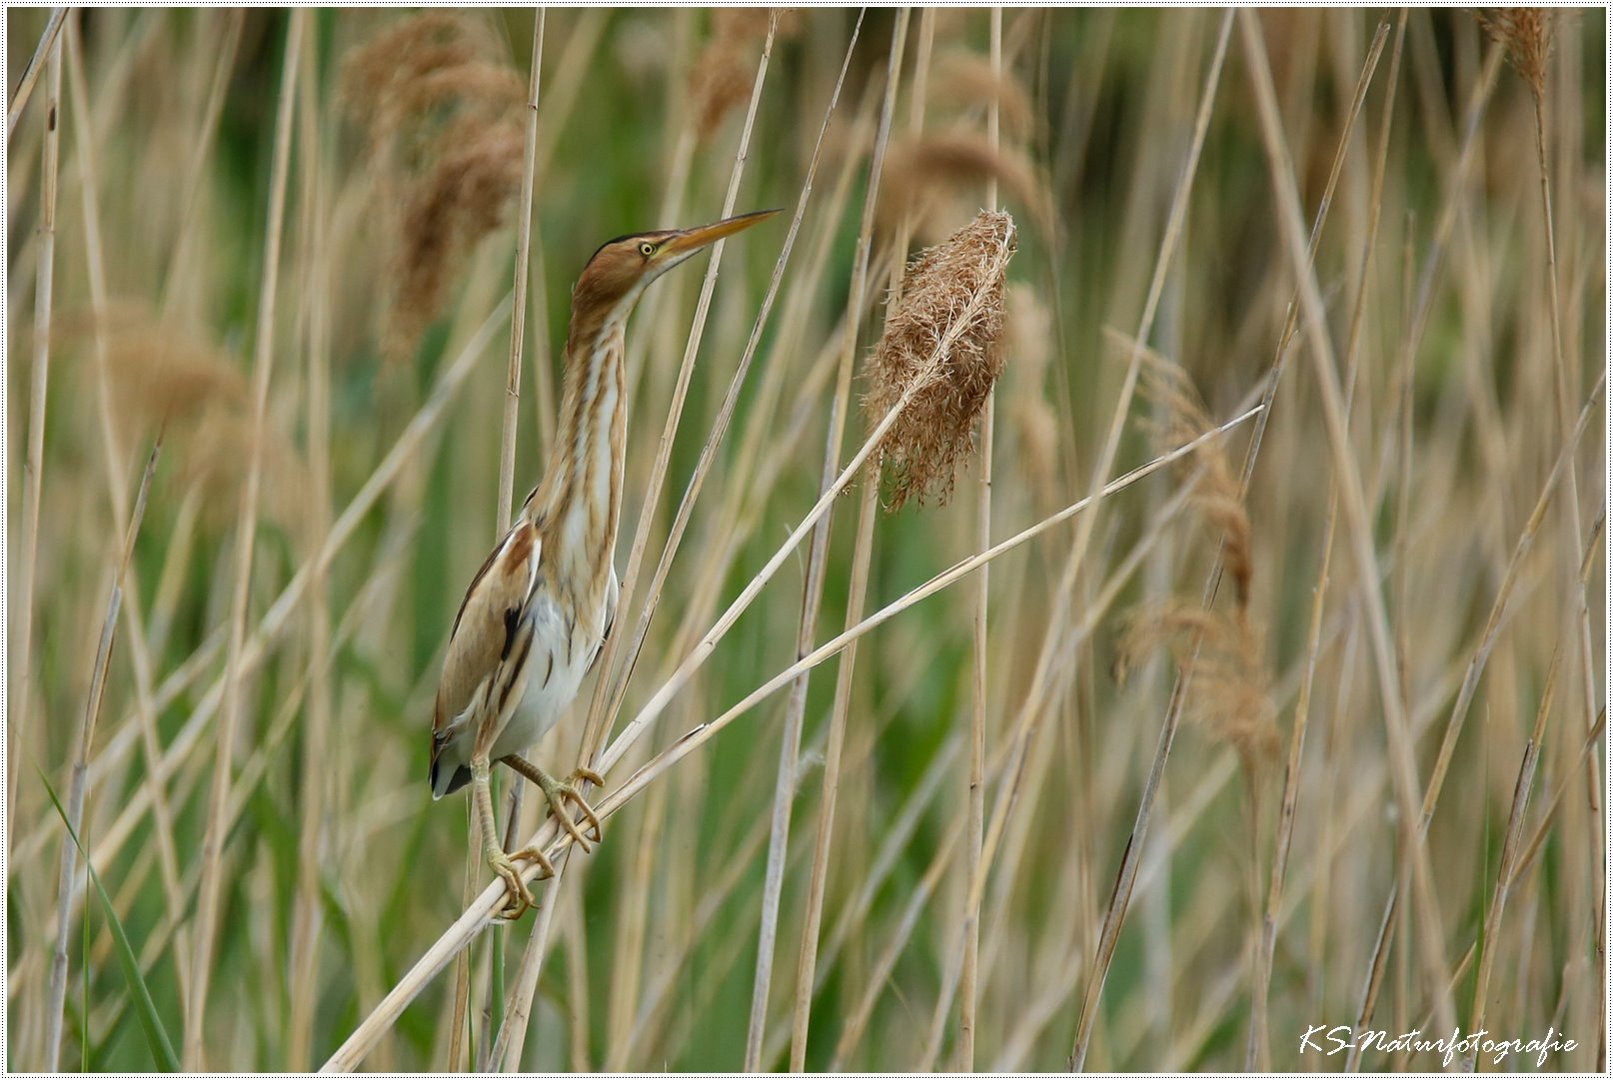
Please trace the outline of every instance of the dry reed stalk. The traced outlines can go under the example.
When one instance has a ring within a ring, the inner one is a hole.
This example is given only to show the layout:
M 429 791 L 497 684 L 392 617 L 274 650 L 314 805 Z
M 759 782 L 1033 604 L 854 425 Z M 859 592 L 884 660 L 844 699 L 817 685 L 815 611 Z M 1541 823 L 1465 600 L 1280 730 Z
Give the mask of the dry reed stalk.
M 32 691 L 32 645 L 40 515 L 43 484 L 43 454 L 49 374 L 59 160 L 62 55 L 53 33 L 46 33 L 53 41 L 49 52 L 41 172 L 40 219 L 35 294 L 32 365 L 30 375 L 28 438 L 25 464 L 22 536 L 14 621 L 16 640 L 13 661 L 17 688 L 10 705 L 7 757 L 7 820 L 11 820 L 16 807 L 17 771 L 29 722 L 29 698 Z M 47 1050 L 53 1068 L 56 1052 Z M 6 831 L 8 849 L 11 831 Z
M 1556 409 L 1559 432 L 1567 433 L 1571 420 L 1570 387 L 1578 383 L 1577 363 L 1571 372 L 1564 345 L 1563 318 L 1555 228 L 1546 145 L 1546 70 L 1561 13 L 1519 7 L 1479 18 L 1488 32 L 1507 47 L 1511 61 L 1530 87 L 1533 110 L 1537 173 L 1543 233 L 1545 242 Z M 1587 728 L 1593 721 L 1597 699 L 1590 616 L 1584 588 L 1565 575 L 1565 587 L 1578 616 L 1578 647 Z M 1565 545 L 1571 549 L 1582 534 L 1578 471 L 1570 468 L 1563 510 L 1568 535 Z M 1594 766 L 1588 774 L 1588 794 L 1593 804 L 1597 798 Z M 1605 923 L 1605 890 L 1600 890 L 1598 922 Z M 1593 849 L 1599 853 L 1606 847 L 1603 840 L 1593 837 Z M 1603 1040 L 1599 1039 L 1599 1058 L 1606 1052 Z
M 1155 272 L 1141 318 L 1137 340 L 1146 340 L 1163 290 L 1165 271 L 1176 245 L 1185 216 L 1187 199 L 1207 127 L 1209 114 L 1230 34 L 1229 15 L 1223 22 L 1206 83 L 1185 170 L 1175 195 L 1155 266 Z M 1112 467 L 1136 383 L 1140 359 L 1133 355 L 1121 392 L 1114 419 L 1099 455 L 1093 487 L 1097 488 Z M 1091 519 L 1090 515 L 1078 523 L 1075 538 L 1055 602 L 1055 607 L 1063 608 L 1074 585 L 1075 571 L 1082 562 L 1091 536 Z M 994 818 L 992 828 L 983 850 L 989 852 L 996 842 L 990 837 L 1000 835 L 1008 802 L 1000 801 L 1001 810 Z M 982 891 L 991 860 L 989 854 L 983 854 L 979 875 L 970 885 L 970 897 Z M 1046 679 L 1048 654 L 1044 649 L 1033 683 L 1031 698 L 1035 698 Z M 1008 799 L 1012 793 L 1005 787 L 1001 798 Z M 1100 487 L 1093 497 L 1095 501 L 1102 498 Z M 1031 734 L 1027 727 L 1020 740 Z M 1102 983 L 1099 976 L 1093 983 Z
M 840 660 L 828 731 L 812 865 L 798 953 L 790 1038 L 790 1072 L 804 1071 L 822 918 L 856 652 L 854 644 Z M 854 267 L 834 408 L 831 414 L 830 454 L 836 453 L 843 434 L 844 396 L 850 393 L 850 372 L 866 290 L 873 226 L 891 128 L 908 19 L 906 12 L 898 17 L 889 60 L 879 122 L 860 221 L 858 259 Z M 867 588 L 878 487 L 873 475 L 863 485 L 844 625 L 849 627 L 861 619 Z M 913 93 L 913 128 L 921 124 L 934 18 L 932 11 L 923 14 Z M 905 221 L 892 250 L 892 296 L 898 298 L 906 245 Z M 798 684 L 804 697 L 805 681 Z
M 1525 747 L 1516 782 L 1498 867 L 1496 885 L 1484 918 L 1481 940 L 1483 944 L 1475 983 L 1473 1008 L 1469 1024 L 1472 1031 L 1484 1030 L 1490 981 L 1500 943 L 1499 931 L 1515 876 L 1521 841 L 1540 750 L 1555 694 L 1561 656 L 1560 650 L 1554 652 L 1531 733 Z M 1477 1051 L 1464 1061 L 1464 1068 L 1471 1071 Z
M 82 835 L 87 787 L 87 765 L 102 704 L 121 602 L 136 539 L 143 521 L 152 478 L 161 449 L 160 435 L 149 456 L 113 572 L 113 581 L 95 655 L 86 704 L 77 739 L 77 754 L 71 769 L 66 821 L 68 834 L 63 839 L 57 898 L 57 936 L 52 958 L 47 1019 L 46 1056 L 51 1071 L 56 1071 L 59 1061 L 66 1001 L 68 952 L 71 923 L 68 915 L 77 868 L 78 848 L 74 838 Z M 53 83 L 59 83 L 58 70 L 51 75 Z
M 589 1047 L 590 1017 L 590 1001 L 587 967 L 587 929 L 581 902 L 568 905 L 569 917 L 566 924 L 567 970 L 569 998 L 568 1011 L 570 1041 L 568 1067 L 573 1072 L 591 1072 Z
M 517 212 L 515 268 L 510 344 L 502 428 L 496 530 L 499 536 L 508 530 L 512 510 L 518 411 L 527 314 L 533 205 L 540 96 L 540 78 L 546 11 L 541 8 L 535 13 L 528 89 L 522 176 Z
M 1256 956 L 1250 1025 L 1245 1061 L 1245 1069 L 1270 1068 L 1269 999 L 1277 931 L 1296 809 L 1312 687 L 1320 645 L 1322 612 L 1325 604 L 1337 521 L 1337 488 L 1331 486 L 1320 566 L 1314 593 L 1303 680 L 1290 735 L 1290 747 L 1274 844 L 1262 930 Z M 1346 401 L 1353 399 L 1358 369 L 1360 333 L 1364 324 L 1368 279 L 1380 223 L 1387 162 L 1408 15 L 1403 11 L 1396 25 L 1395 49 L 1391 57 L 1369 202 L 1369 220 L 1361 252 L 1354 305 L 1345 350 L 1347 377 Z M 1364 68 L 1353 105 L 1342 134 L 1325 203 L 1330 203 L 1333 179 L 1337 177 L 1350 131 L 1361 108 L 1371 67 Z M 1368 56 L 1375 57 L 1382 50 L 1382 25 Z M 1312 239 L 1311 259 L 1322 223 L 1320 210 Z M 1298 304 L 1290 304 L 1290 320 L 1297 316 Z M 1293 331 L 1285 327 L 1284 340 Z
M 8 145 L 42 72 L 59 53 L 56 47 L 57 39 L 65 23 L 69 9 L 63 5 L 52 8 L 41 37 L 23 72 L 13 96 L 6 118 L 6 140 Z
M 205 1016 L 215 948 L 226 835 L 223 820 L 227 806 L 235 729 L 241 707 L 242 658 L 256 536 L 269 385 L 274 363 L 273 346 L 280 252 L 286 199 L 297 70 L 306 12 L 293 11 L 288 29 L 277 111 L 264 258 L 254 354 L 253 430 L 238 526 L 229 635 L 209 813 L 201 854 L 202 870 L 183 1059 L 188 1070 L 204 1069 Z
M 1364 596 L 1371 651 L 1388 738 L 1394 793 L 1402 816 L 1398 823 L 1405 854 L 1412 862 L 1411 885 L 1420 923 L 1419 954 L 1431 992 L 1440 993 L 1436 1015 L 1440 1028 L 1454 1027 L 1454 1004 L 1442 992 L 1446 980 L 1440 916 L 1435 902 L 1428 857 L 1415 824 L 1418 785 L 1414 749 L 1396 665 L 1393 635 L 1382 592 L 1374 583 L 1379 579 L 1377 554 L 1358 465 L 1351 454 L 1339 383 L 1339 370 L 1327 330 L 1319 286 L 1305 256 L 1300 204 L 1259 26 L 1247 13 L 1241 20 L 1243 41 L 1248 55 L 1270 172 L 1277 192 L 1279 219 L 1288 253 L 1302 285 L 1301 298 L 1310 339 L 1310 349 L 1323 407 L 1325 425 L 1353 557 L 1367 580 Z
M 98 206 L 99 176 L 90 129 L 91 121 L 74 125 L 76 153 L 81 176 L 86 268 L 95 333 L 96 403 L 101 435 L 102 456 L 113 521 L 129 520 L 129 492 L 118 450 L 108 373 L 109 344 L 103 323 L 109 304 Z M 137 720 L 145 764 L 153 774 L 162 754 L 155 718 L 152 650 L 144 624 L 138 578 L 129 577 L 123 590 L 124 630 L 134 673 Z M 180 890 L 179 862 L 173 813 L 160 784 L 150 786 L 156 845 L 164 890 L 171 908 L 178 910 Z M 76 21 L 68 24 L 66 42 L 66 75 L 73 114 L 87 118 L 91 116 L 79 28 Z M 189 936 L 182 936 L 175 948 L 181 996 L 188 981 Z
M 203 116 L 188 158 L 189 167 L 173 249 L 163 281 L 162 313 L 166 317 L 175 315 L 180 293 L 179 286 L 187 280 L 196 231 L 193 226 L 200 216 L 198 211 L 208 157 L 216 140 L 224 103 L 242 36 L 246 12 L 240 9 L 230 12 L 222 43 L 218 47 L 214 72 L 203 110 Z
M 969 769 L 967 777 L 967 816 L 964 882 L 971 883 L 979 872 L 984 844 L 985 731 L 987 718 L 989 567 L 983 567 L 978 577 L 975 603 Z M 974 1072 L 978 996 L 979 930 L 980 909 L 972 890 L 966 894 L 959 993 L 960 1005 L 956 1067 L 963 1072 Z M 994 390 L 988 391 L 981 422 L 981 470 L 977 508 L 976 547 L 980 550 L 990 548 L 994 427 Z M 992 7 L 990 17 L 990 72 L 997 87 L 1004 86 L 1001 7 Z M 992 95 L 987 116 L 987 142 L 994 153 L 1000 151 L 1002 94 Z M 998 209 L 998 182 L 994 175 L 987 182 L 987 206 Z
M 511 333 L 504 401 L 494 537 L 504 536 L 509 528 L 513 509 L 514 477 L 521 374 L 525 335 L 537 139 L 541 65 L 546 12 L 542 8 L 535 12 L 527 98 L 521 185 L 517 213 L 516 244 Z M 449 1066 L 458 1061 L 457 1044 L 468 1006 L 469 957 L 467 952 L 457 962 Z M 504 850 L 512 850 L 519 828 L 525 784 L 512 779 L 506 799 L 505 827 L 502 839 Z M 481 869 L 480 819 L 471 814 L 472 826 L 461 899 L 466 904 L 474 893 L 474 883 Z M 504 928 L 496 927 L 491 936 L 491 980 L 502 981 L 504 960 Z
M 304 729 L 298 861 L 289 944 L 286 1066 L 301 1070 L 311 1066 L 314 1019 L 319 992 L 319 946 L 324 927 L 319 889 L 329 828 L 325 812 L 328 789 L 328 737 L 334 718 L 329 664 L 318 661 L 330 651 L 330 581 L 323 569 L 314 575 L 307 614 L 308 652 L 316 661 L 309 688 Z M 299 147 L 302 158 L 303 215 L 300 246 L 305 253 L 303 302 L 306 312 L 307 383 L 308 507 L 306 542 L 311 556 L 329 535 L 332 480 L 331 443 L 330 295 L 333 282 L 328 235 L 330 231 L 329 193 L 322 162 L 316 43 L 304 56 L 300 72 L 302 97 L 309 105 L 300 113 Z
M 713 247 L 679 373 L 678 388 L 674 392 L 649 485 L 650 494 L 642 511 L 618 605 L 619 611 L 628 609 L 648 532 L 670 460 L 672 441 L 678 426 L 726 244 L 720 240 Z M 761 50 L 749 105 L 725 197 L 723 217 L 733 214 L 774 40 L 776 19 L 771 22 Z M 615 645 L 621 636 L 613 634 L 604 646 L 598 666 L 600 671 L 585 722 L 579 754 L 582 762 L 593 762 L 614 712 L 600 712 Z M 531 994 L 535 993 L 552 918 L 546 906 L 537 919 L 522 962 L 522 977 L 515 1006 L 518 1011 L 529 1010 Z M 799 206 L 761 313 L 753 339 L 759 336 L 804 208 Z M 510 1031 L 504 1067 L 517 1069 L 526 1032 L 520 1032 Z M 552 893 L 559 889 L 569 862 L 568 849 L 548 890 Z M 735 386 L 742 379 L 755 345 L 754 339 L 735 375 Z M 625 693 L 627 673 L 623 674 L 621 690 Z M 651 591 L 658 596 L 659 585 Z
M 792 687 L 787 701 L 770 817 L 769 841 L 761 902 L 757 950 L 743 1066 L 750 1071 L 760 1071 L 788 845 L 791 813 L 798 786 L 799 753 L 808 684 L 805 672 Z M 905 9 L 896 16 L 885 79 L 879 127 L 876 131 L 851 278 L 846 327 L 834 397 L 831 402 L 819 482 L 820 497 L 833 483 L 849 409 L 854 356 L 868 279 L 874 204 L 880 187 L 910 15 Z M 809 652 L 815 639 L 833 513 L 824 515 L 812 532 L 796 637 L 796 656 Z M 836 88 L 836 98 L 852 55 L 849 47 Z M 817 142 L 820 148 L 829 118 L 827 114 Z
M 1540 531 L 1560 477 L 1571 465 L 1575 449 L 1606 386 L 1605 374 L 1594 387 L 1560 452 L 1518 539 L 1498 588 L 1479 641 L 1472 653 L 1449 716 L 1417 820 L 1418 836 L 1426 838 L 1452 757 L 1479 682 L 1501 630 L 1524 561 Z M 1383 979 L 1385 961 L 1399 923 L 1402 868 L 1386 901 L 1368 969 L 1358 1014 L 1359 1024 L 1369 1023 Z
M 1557 807 L 1561 805 L 1571 783 L 1577 783 L 1577 779 L 1572 781 L 1565 780 L 1553 794 L 1541 816 L 1541 820 L 1517 859 L 1513 871 L 1505 885 L 1510 889 L 1530 870 L 1539 854 L 1553 824 Z M 1596 748 L 1606 725 L 1606 708 L 1599 711 L 1598 716 L 1581 747 L 1578 755 L 1581 760 L 1589 759 Z
M 1472 91 L 1466 109 L 1463 141 L 1458 158 L 1452 169 L 1453 178 L 1435 230 L 1429 256 L 1419 279 L 1410 332 L 1402 347 L 1409 355 L 1419 349 L 1431 313 L 1435 283 L 1442 268 L 1447 245 L 1457 217 L 1459 201 L 1478 143 L 1480 124 L 1501 68 L 1505 50 L 1497 48 L 1492 50 Z M 1398 883 L 1396 890 L 1387 900 L 1356 1014 L 1359 1027 L 1368 1024 L 1374 1009 L 1389 949 L 1393 942 L 1398 920 Z M 1460 711 L 1453 712 L 1445 742 L 1452 747 L 1465 717 L 1465 703 Z M 1347 1054 L 1345 1069 L 1353 1071 L 1359 1066 L 1359 1050 L 1353 1047 Z M 1444 767 L 1436 762 L 1435 775 L 1442 774 Z
M 605 797 L 595 807 L 602 820 L 609 818 L 673 765 L 712 738 L 734 720 L 799 675 L 840 652 L 848 644 L 931 595 L 955 583 L 986 564 L 1186 456 L 1252 418 L 1262 408 L 1258 405 L 1189 443 L 1124 474 L 1100 490 L 941 573 L 786 668 L 719 717 L 688 732 Z M 491 883 L 403 976 L 321 1069 L 325 1072 L 347 1072 L 357 1067 L 411 1000 L 489 923 L 505 886 L 500 882 Z M 672 695 L 664 689 L 614 741 L 601 762 L 605 771 L 624 756 L 651 716 L 656 700 Z M 530 840 L 557 856 L 570 844 L 558 826 L 546 822 Z M 863 465 L 883 431 L 877 430 L 841 477 L 835 493 Z M 797 532 L 804 533 L 816 519 L 811 513 Z M 799 535 L 783 549 L 793 550 Z

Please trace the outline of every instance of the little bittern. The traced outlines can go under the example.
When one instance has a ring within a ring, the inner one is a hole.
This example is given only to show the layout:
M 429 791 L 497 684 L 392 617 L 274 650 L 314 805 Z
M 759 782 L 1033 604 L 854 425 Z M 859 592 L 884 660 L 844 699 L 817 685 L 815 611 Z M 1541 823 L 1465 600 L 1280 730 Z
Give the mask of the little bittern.
M 565 802 L 573 801 L 597 839 L 603 838 L 599 819 L 574 785 L 579 778 L 602 784 L 601 777 L 582 767 L 562 782 L 520 756 L 549 730 L 572 702 L 610 631 L 620 590 L 613 560 L 621 503 L 627 402 L 624 395 L 625 323 L 645 288 L 660 275 L 716 241 L 760 222 L 778 211 L 764 211 L 729 218 L 711 225 L 626 236 L 607 242 L 590 259 L 574 287 L 559 424 L 546 472 L 510 528 L 473 578 L 454 621 L 435 704 L 430 772 L 434 799 L 471 784 L 488 864 L 509 886 L 503 916 L 517 919 L 534 901 L 514 862 L 533 859 L 550 875 L 554 867 L 536 846 L 506 854 L 495 829 L 489 782 L 490 763 L 501 761 L 540 787 L 556 819 L 586 851 L 589 845 Z

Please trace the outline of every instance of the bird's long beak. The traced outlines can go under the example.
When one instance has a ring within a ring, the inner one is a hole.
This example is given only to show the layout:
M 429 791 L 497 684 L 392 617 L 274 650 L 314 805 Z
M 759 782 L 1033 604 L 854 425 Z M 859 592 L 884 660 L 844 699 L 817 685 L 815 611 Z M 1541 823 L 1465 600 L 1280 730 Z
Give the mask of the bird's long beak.
M 723 238 L 732 235 L 759 223 L 781 212 L 778 208 L 738 215 L 715 223 L 680 231 L 664 244 L 663 250 L 675 259 L 685 257 Z

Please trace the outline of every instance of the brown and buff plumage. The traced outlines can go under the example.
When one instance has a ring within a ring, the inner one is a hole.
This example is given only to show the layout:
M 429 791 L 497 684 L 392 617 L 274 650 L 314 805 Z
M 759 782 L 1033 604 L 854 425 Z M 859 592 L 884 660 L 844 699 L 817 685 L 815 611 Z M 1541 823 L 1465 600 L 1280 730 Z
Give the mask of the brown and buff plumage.
M 510 888 L 504 916 L 516 919 L 533 901 L 514 862 L 528 858 L 553 873 L 546 856 L 536 847 L 506 854 L 495 832 L 488 776 L 492 763 L 501 761 L 540 786 L 557 820 L 586 851 L 588 842 L 567 804 L 573 803 L 598 839 L 601 824 L 574 784 L 579 777 L 601 785 L 599 776 L 582 767 L 562 782 L 520 756 L 549 730 L 571 703 L 609 633 L 619 592 L 613 561 L 621 504 L 625 442 L 625 324 L 643 290 L 663 273 L 713 242 L 772 216 L 767 210 L 692 229 L 655 232 L 608 241 L 593 255 L 574 288 L 559 430 L 543 481 L 527 499 L 514 523 L 471 581 L 452 628 L 434 709 L 430 781 L 435 798 L 471 783 L 488 863 Z

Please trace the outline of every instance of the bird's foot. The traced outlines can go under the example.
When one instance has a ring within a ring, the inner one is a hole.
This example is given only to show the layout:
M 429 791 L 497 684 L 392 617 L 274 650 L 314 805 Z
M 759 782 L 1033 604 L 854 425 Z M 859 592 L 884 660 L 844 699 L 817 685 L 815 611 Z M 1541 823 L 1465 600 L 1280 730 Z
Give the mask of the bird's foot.
M 512 855 L 506 853 L 494 842 L 488 846 L 487 861 L 494 872 L 505 881 L 507 888 L 506 900 L 497 913 L 497 917 L 505 921 L 516 921 L 530 908 L 535 905 L 534 896 L 523 880 L 519 869 L 516 865 L 516 859 L 533 858 L 552 876 L 554 869 L 543 854 L 532 849 L 526 849 Z
M 583 819 L 592 829 L 595 843 L 603 840 L 602 824 L 596 813 L 584 798 L 576 785 L 578 780 L 586 780 L 603 788 L 603 779 L 597 772 L 580 766 L 566 781 L 559 781 L 538 770 L 540 776 L 536 781 L 544 793 L 552 814 L 585 853 L 591 850 L 590 842 L 573 818 L 567 800 L 575 804 Z
M 543 792 L 554 817 L 584 852 L 592 851 L 590 841 L 573 818 L 567 799 L 575 804 L 583 816 L 582 820 L 592 829 L 595 843 L 603 840 L 601 820 L 581 794 L 576 785 L 581 779 L 603 788 L 604 781 L 600 774 L 586 767 L 579 767 L 564 781 L 557 780 L 542 769 L 518 755 L 506 755 L 501 760 L 539 787 Z

